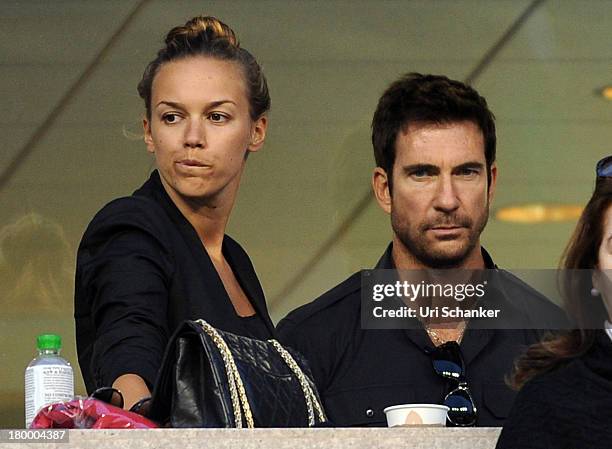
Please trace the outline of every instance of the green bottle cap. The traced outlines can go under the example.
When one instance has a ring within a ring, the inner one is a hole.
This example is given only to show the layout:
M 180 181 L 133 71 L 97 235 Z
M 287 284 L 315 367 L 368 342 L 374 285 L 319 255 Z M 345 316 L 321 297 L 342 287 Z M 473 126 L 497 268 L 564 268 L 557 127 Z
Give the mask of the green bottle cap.
M 61 349 L 62 345 L 61 338 L 59 335 L 53 334 L 44 334 L 37 336 L 37 346 L 38 350 L 44 350 L 46 349 L 57 350 Z

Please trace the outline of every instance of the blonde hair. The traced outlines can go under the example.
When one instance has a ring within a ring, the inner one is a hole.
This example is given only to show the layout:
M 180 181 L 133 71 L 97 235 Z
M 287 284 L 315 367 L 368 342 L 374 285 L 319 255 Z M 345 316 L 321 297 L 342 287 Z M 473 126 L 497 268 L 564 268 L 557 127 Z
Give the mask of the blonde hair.
M 15 313 L 28 313 L 32 310 L 44 310 L 50 312 L 59 312 L 68 310 L 72 305 L 73 265 L 73 253 L 60 225 L 35 213 L 29 213 L 0 230 L 0 284 L 4 287 L 1 301 L 3 310 Z

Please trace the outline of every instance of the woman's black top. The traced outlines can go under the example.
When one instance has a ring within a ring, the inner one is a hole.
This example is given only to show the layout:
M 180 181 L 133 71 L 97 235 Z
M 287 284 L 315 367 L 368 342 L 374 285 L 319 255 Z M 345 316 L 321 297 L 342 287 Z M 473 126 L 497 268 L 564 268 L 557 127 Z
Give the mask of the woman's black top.
M 527 448 L 542 449 L 612 448 L 612 341 L 603 330 L 598 331 L 595 342 L 588 352 L 559 369 L 538 376 L 526 383 L 517 396 L 510 417 L 505 424 L 497 444 L 497 449 L 516 449 Z
M 246 318 L 238 316 L 216 270 L 195 230 L 174 204 L 163 188 L 158 174 L 155 170 L 148 181 L 131 196 L 112 201 L 95 216 L 85 232 L 78 251 L 75 287 L 75 316 L 78 359 L 88 393 L 101 386 L 110 386 L 117 377 L 131 373 L 141 376 L 151 389 L 154 383 L 168 339 L 183 320 L 202 318 L 219 329 L 241 335 L 262 339 L 273 338 L 274 328 L 268 313 L 263 292 L 249 257 L 239 244 L 228 236 L 224 237 L 222 251 L 242 288 L 254 307 L 256 315 Z

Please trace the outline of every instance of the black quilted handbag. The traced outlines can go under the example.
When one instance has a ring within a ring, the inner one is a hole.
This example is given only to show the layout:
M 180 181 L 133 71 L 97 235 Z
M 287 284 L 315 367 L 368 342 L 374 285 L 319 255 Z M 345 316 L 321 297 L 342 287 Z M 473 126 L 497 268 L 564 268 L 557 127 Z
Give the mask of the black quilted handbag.
M 301 356 L 290 349 L 285 349 L 275 340 L 262 341 L 218 330 L 202 320 L 184 322 L 170 339 L 152 396 L 148 417 L 158 422 L 174 427 L 306 427 L 325 422 L 326 418 L 310 372 Z

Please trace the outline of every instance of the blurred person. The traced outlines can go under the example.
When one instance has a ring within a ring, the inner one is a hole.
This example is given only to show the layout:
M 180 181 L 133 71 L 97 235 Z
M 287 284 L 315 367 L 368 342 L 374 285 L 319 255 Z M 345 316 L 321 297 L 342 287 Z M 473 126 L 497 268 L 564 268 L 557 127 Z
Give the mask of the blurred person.
M 598 162 L 595 189 L 579 220 L 562 259 L 562 268 L 572 271 L 564 275 L 561 283 L 567 310 L 580 327 L 549 338 L 532 346 L 517 362 L 512 384 L 520 390 L 509 418 L 505 423 L 496 448 L 591 448 L 612 446 L 612 324 L 612 185 L 612 155 Z M 593 269 L 593 275 L 588 277 L 574 270 Z
M 14 222 L 3 227 L 0 231 L 0 281 L 3 291 L 0 303 L 4 317 L 11 315 L 31 316 L 31 314 L 40 312 L 41 316 L 50 315 L 61 315 L 70 309 L 73 280 L 73 250 L 67 240 L 63 229 L 59 224 L 37 213 L 31 212 L 21 217 Z
M 515 394 L 503 381 L 511 371 L 514 359 L 529 345 L 539 340 L 540 334 L 537 330 L 477 329 L 465 318 L 446 323 L 416 322 L 413 329 L 363 329 L 361 325 L 361 276 L 358 272 L 314 301 L 295 310 L 280 322 L 277 328 L 282 342 L 300 351 L 308 360 L 330 421 L 339 426 L 386 426 L 384 407 L 407 403 L 445 403 L 450 406 L 449 424 L 464 426 L 500 426 L 508 414 Z M 391 217 L 392 240 L 375 269 L 423 270 L 444 268 L 498 270 L 491 256 L 480 244 L 480 236 L 486 224 L 497 181 L 495 122 L 485 99 L 469 86 L 443 76 L 414 74 L 402 76 L 391 85 L 380 98 L 372 123 L 372 141 L 376 163 L 372 178 L 372 187 L 379 206 Z M 526 324 L 532 317 L 562 317 L 562 312 L 538 293 L 510 274 L 498 269 L 505 283 L 495 299 L 498 306 L 517 312 Z M 450 358 L 462 372 L 455 373 L 462 381 L 457 382 L 434 370 L 435 360 Z M 530 312 L 523 315 L 514 305 L 517 300 L 528 304 Z
M 169 337 L 183 320 L 203 318 L 218 329 L 261 339 L 272 338 L 274 331 L 262 289 L 248 255 L 225 231 L 236 197 L 248 155 L 261 149 L 266 136 L 270 99 L 266 80 L 258 63 L 248 51 L 241 48 L 233 30 L 216 18 L 199 16 L 170 31 L 156 57 L 146 68 L 138 87 L 146 112 L 143 122 L 145 147 L 155 158 L 157 168 L 146 183 L 131 196 L 112 201 L 95 216 L 85 232 L 78 251 L 75 299 L 75 317 L 79 362 L 88 392 L 111 385 L 123 392 L 125 408 L 150 395 Z
M 61 334 L 65 345 L 62 354 L 67 360 L 77 360 L 73 347 L 73 326 L 71 316 L 74 279 L 74 249 L 66 237 L 65 231 L 60 223 L 38 212 L 29 212 L 11 221 L 0 229 L 0 285 L 2 289 L 0 296 L 0 333 L 3 342 L 0 352 L 0 365 L 2 369 L 2 384 L 0 390 L 0 400 L 2 404 L 0 427 L 15 428 L 23 426 L 24 384 L 23 370 L 35 355 L 36 335 L 49 332 Z

